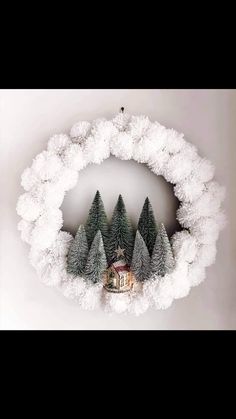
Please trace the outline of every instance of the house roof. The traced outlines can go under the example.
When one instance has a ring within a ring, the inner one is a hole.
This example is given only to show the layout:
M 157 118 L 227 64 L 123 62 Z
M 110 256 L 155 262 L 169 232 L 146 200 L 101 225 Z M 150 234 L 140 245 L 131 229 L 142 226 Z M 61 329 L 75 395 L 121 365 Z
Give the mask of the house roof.
M 117 273 L 118 272 L 125 272 L 130 271 L 130 269 L 126 262 L 127 261 L 121 260 L 119 260 L 115 262 L 110 266 L 113 266 Z

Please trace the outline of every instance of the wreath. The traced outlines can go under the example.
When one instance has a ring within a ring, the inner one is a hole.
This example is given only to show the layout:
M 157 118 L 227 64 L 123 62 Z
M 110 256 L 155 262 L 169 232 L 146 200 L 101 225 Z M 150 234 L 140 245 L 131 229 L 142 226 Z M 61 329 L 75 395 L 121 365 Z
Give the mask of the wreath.
M 171 305 L 174 299 L 185 297 L 193 286 L 200 284 L 205 278 L 205 268 L 214 263 L 216 255 L 216 243 L 220 230 L 225 226 L 225 216 L 221 208 L 225 193 L 224 188 L 214 180 L 214 168 L 210 161 L 198 155 L 196 147 L 184 139 L 184 135 L 163 126 L 157 122 L 151 122 L 147 116 L 130 116 L 122 111 L 111 120 L 97 119 L 92 122 L 79 121 L 71 129 L 69 135 L 59 134 L 53 136 L 49 139 L 46 150 L 36 156 L 31 166 L 25 169 L 21 178 L 21 184 L 26 192 L 19 197 L 17 204 L 17 212 L 22 218 L 18 225 L 22 240 L 30 244 L 29 259 L 41 280 L 47 285 L 57 287 L 66 297 L 76 299 L 83 309 L 92 309 L 102 307 L 107 311 L 132 313 L 138 315 L 145 312 L 148 308 L 165 309 Z M 174 193 L 180 202 L 176 216 L 183 230 L 176 232 L 169 240 L 163 223 L 157 227 L 150 202 L 147 197 L 140 217 L 136 234 L 132 230 L 127 216 L 123 199 L 119 198 L 109 227 L 100 194 L 97 192 L 91 207 L 86 225 L 79 227 L 75 237 L 68 232 L 62 231 L 63 217 L 60 208 L 66 192 L 74 187 L 78 180 L 78 172 L 90 164 L 100 164 L 111 155 L 123 160 L 133 159 L 137 162 L 146 164 L 157 176 L 161 176 L 174 185 Z

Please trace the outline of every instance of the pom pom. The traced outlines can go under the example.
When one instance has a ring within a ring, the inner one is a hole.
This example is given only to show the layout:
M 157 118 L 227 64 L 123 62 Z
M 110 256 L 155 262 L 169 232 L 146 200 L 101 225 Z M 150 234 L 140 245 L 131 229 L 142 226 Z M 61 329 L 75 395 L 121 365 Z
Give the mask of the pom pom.
M 188 271 L 188 264 L 182 261 L 176 265 L 176 269 L 174 270 L 170 276 L 173 284 L 173 298 L 178 299 L 178 298 L 182 298 L 188 295 L 190 288 L 189 282 L 187 277 Z
M 138 316 L 146 312 L 149 306 L 149 302 L 147 298 L 145 296 L 141 295 L 135 295 L 132 299 L 131 303 L 128 309 L 130 313 L 135 315 Z
M 91 131 L 93 137 L 94 135 L 96 143 L 98 140 L 98 144 L 97 147 L 99 147 L 102 143 L 103 142 L 109 142 L 112 138 L 118 134 L 118 130 L 113 124 L 111 121 L 100 121 L 94 126 L 93 127 Z
M 46 251 L 39 250 L 39 249 L 33 246 L 32 246 L 29 253 L 29 259 L 31 264 L 35 269 L 39 269 L 39 270 L 45 267 L 49 262 L 48 258 L 50 257 L 49 253 Z
M 179 183 L 185 180 L 190 174 L 192 170 L 193 164 L 193 160 L 186 154 L 190 154 L 194 159 L 195 154 L 191 147 L 190 146 L 190 150 L 186 145 L 180 152 L 170 157 L 164 168 L 164 176 L 166 180 L 174 184 Z
M 112 121 L 114 126 L 120 131 L 125 131 L 127 127 L 130 120 L 130 115 L 126 113 L 121 112 L 114 117 Z
M 176 259 L 185 261 L 191 263 L 195 259 L 197 252 L 198 248 L 197 241 L 195 237 L 190 235 L 188 231 L 184 230 L 185 231 L 177 232 L 173 235 L 171 239 L 173 252 Z
M 32 245 L 36 248 L 40 250 L 44 250 L 50 247 L 54 241 L 57 235 L 57 230 L 54 228 L 49 226 L 43 225 L 45 226 L 37 226 L 33 229 L 32 234 L 32 241 L 31 239 Z
M 189 265 L 188 274 L 188 280 L 191 287 L 196 286 L 200 284 L 200 283 L 204 281 L 206 275 L 205 270 L 204 268 L 197 263 L 192 263 L 194 264 Z
M 49 209 L 43 213 L 38 219 L 36 222 L 36 226 L 42 227 L 47 226 L 54 227 L 55 229 L 59 229 L 62 227 L 63 221 L 62 215 L 62 211 L 58 209 Z
M 165 166 L 167 163 L 169 158 L 169 154 L 165 151 L 160 151 L 157 153 L 149 159 L 148 164 L 148 166 L 151 170 L 153 172 L 158 176 L 163 174 Z
M 19 231 L 21 231 L 21 239 L 25 242 L 30 244 L 31 242 L 31 236 L 32 230 L 34 226 L 34 224 L 33 223 L 22 219 L 18 224 L 17 228 L 18 228 Z
M 55 181 L 62 190 L 67 191 L 74 188 L 76 185 L 78 181 L 78 172 L 74 170 L 67 168 L 63 168 L 60 172 L 59 177 L 58 175 L 55 179 Z
M 130 160 L 132 157 L 134 144 L 132 139 L 131 136 L 124 132 L 122 132 L 118 134 L 118 136 L 113 138 L 110 143 L 110 149 L 112 154 L 118 158 L 122 159 L 123 160 Z
M 64 199 L 64 195 L 65 195 L 64 191 L 61 187 L 60 184 L 47 184 L 45 186 L 44 203 L 46 208 L 59 208 L 61 205 Z
M 165 277 L 160 277 L 153 280 L 146 281 L 143 285 L 143 291 L 144 295 L 148 300 L 149 301 L 151 306 L 153 305 L 158 309 L 167 309 L 171 304 L 173 300 L 173 287 L 171 279 L 172 278 L 168 275 L 163 276 Z
M 127 293 L 119 294 L 107 293 L 106 296 L 106 311 L 112 311 L 119 314 L 123 313 L 128 309 L 130 302 L 130 297 Z
M 102 284 L 98 283 L 90 286 L 87 285 L 87 286 L 83 295 L 83 298 L 81 298 L 81 307 L 86 310 L 91 310 L 98 309 L 100 305 L 101 293 L 103 288 Z
M 211 162 L 204 158 L 198 157 L 199 158 L 195 160 L 193 170 L 194 178 L 196 178 L 196 180 L 203 183 L 206 182 L 210 181 L 213 177 L 214 175 L 215 169 Z
M 50 249 L 55 258 L 66 256 L 68 252 L 70 245 L 73 240 L 73 236 L 69 233 L 64 231 L 60 231 L 58 234 L 57 238 L 53 244 L 52 243 L 51 249 Z
M 73 145 L 69 146 L 65 152 L 64 156 L 64 160 L 65 166 L 66 166 L 71 169 L 74 170 L 78 171 L 84 168 L 86 164 L 81 146 L 77 144 L 71 144 Z
M 153 123 L 152 123 L 147 131 L 146 135 L 151 141 L 155 142 L 155 145 L 156 151 L 165 151 L 169 156 L 169 152 L 167 147 L 168 130 L 163 126 L 156 122 L 155 122 Z
M 67 274 L 64 269 L 62 269 L 60 265 L 53 265 L 50 272 L 50 283 L 47 285 L 53 286 L 57 286 L 63 281 L 64 281 L 67 275 Z
M 175 196 L 181 201 L 188 202 L 192 202 L 200 197 L 202 193 L 204 188 L 204 184 L 188 177 L 183 182 L 175 184 L 174 190 Z
M 25 193 L 20 196 L 18 200 L 16 209 L 19 216 L 20 215 L 24 220 L 29 221 L 35 221 L 40 215 L 43 209 L 41 205 L 37 202 L 35 200 L 31 194 L 29 193 Z
M 27 191 L 28 191 L 39 182 L 39 179 L 35 172 L 31 169 L 33 168 L 26 168 L 22 174 L 21 179 L 21 184 L 23 188 Z
M 183 137 L 183 134 L 180 134 L 176 131 L 172 129 L 166 129 L 165 141 L 164 146 L 165 151 L 166 151 L 171 154 L 175 154 L 177 153 L 185 147 L 186 143 L 186 142 Z
M 178 209 L 176 213 L 176 217 L 179 222 L 182 226 L 186 228 L 190 228 L 197 220 L 199 218 L 197 213 L 193 210 L 192 205 L 193 204 L 187 203 L 182 203 Z
M 200 265 L 199 266 L 207 267 L 213 264 L 215 261 L 217 251 L 215 243 L 213 244 L 207 244 L 201 245 L 198 251 L 196 262 Z
M 145 135 L 147 131 L 150 127 L 151 123 L 148 117 L 144 116 L 132 116 L 127 129 L 128 129 L 128 132 L 135 141 L 139 140 Z
M 81 143 L 88 135 L 92 124 L 86 121 L 79 121 L 73 125 L 70 131 L 70 135 L 74 143 L 75 142 Z
M 106 118 L 98 118 L 94 120 L 93 119 L 91 126 L 91 130 L 93 129 L 97 129 L 96 128 L 101 122 L 105 122 L 107 121 Z
M 225 191 L 226 193 L 225 187 L 224 187 L 220 185 L 216 182 L 215 181 L 211 181 L 206 184 L 206 193 L 208 193 L 213 197 L 211 198 L 218 203 L 219 206 L 224 200 L 225 198 Z
M 152 161 L 154 154 L 158 160 L 159 153 L 158 148 L 159 144 L 156 140 L 156 127 L 152 125 L 139 140 L 137 140 L 134 146 L 133 158 L 137 161 L 141 163 L 147 163 L 151 158 L 151 162 Z
M 199 199 L 195 201 L 191 204 L 185 203 L 181 204 L 180 208 L 177 211 L 177 217 L 182 226 L 189 228 L 200 218 L 209 217 L 215 217 L 219 213 L 219 209 L 222 201 L 224 199 L 225 189 L 220 186 L 217 182 L 210 182 L 206 185 L 205 190 L 199 198 Z
M 199 158 L 197 151 L 197 150 L 196 146 L 188 142 L 184 141 L 184 146 L 180 151 L 181 154 L 183 154 L 185 158 L 191 160 L 192 162 L 196 162 Z
M 154 306 L 156 302 L 155 298 L 157 289 L 158 289 L 159 277 L 157 277 L 156 280 L 152 279 L 151 279 L 147 281 L 143 282 L 143 286 L 142 291 L 143 297 L 149 301 L 149 307 L 150 307 Z
M 59 157 L 48 151 L 44 151 L 38 155 L 34 160 L 32 166 L 32 168 L 39 177 L 40 179 L 45 180 L 50 180 L 54 178 L 62 168 L 62 163 Z
M 32 232 L 32 244 L 39 249 L 42 250 L 49 248 L 53 243 L 57 237 L 58 231 L 62 226 L 63 222 L 62 217 L 62 212 L 58 209 L 53 209 L 55 210 L 50 209 L 45 212 L 40 216 L 36 222 L 35 227 Z
M 46 271 L 44 269 L 41 274 L 41 279 L 47 286 L 51 286 L 51 287 L 60 285 L 61 282 L 65 280 L 66 276 L 66 272 L 63 268 L 63 262 L 59 260 L 58 258 L 53 265 L 49 265 Z
M 62 289 L 64 296 L 68 298 L 73 299 L 79 300 L 84 294 L 87 286 L 87 284 L 82 278 L 78 277 L 75 278 L 77 279 L 72 278 L 68 281 L 66 282 L 62 285 Z
M 47 147 L 48 151 L 58 155 L 62 155 L 70 143 L 70 141 L 69 137 L 65 134 L 56 134 L 49 139 L 48 145 Z
M 217 213 L 224 198 L 225 191 L 224 188 L 220 187 L 216 182 L 209 182 L 211 183 L 207 184 L 206 189 L 198 200 L 193 203 L 192 208 L 192 212 L 194 213 L 195 219 L 199 219 L 198 218 L 207 216 L 211 216 Z
M 61 205 L 63 201 L 64 197 L 64 191 L 60 184 L 56 183 L 52 182 L 54 183 L 41 183 L 37 186 L 31 190 L 32 195 L 36 201 L 40 203 L 44 209 L 47 208 L 59 208 Z
M 168 277 L 168 275 L 165 275 L 165 277 L 161 278 L 158 284 L 158 288 L 154 291 L 156 291 L 154 296 L 153 294 L 154 302 L 155 300 L 155 305 L 157 309 L 165 309 L 169 308 L 172 303 L 174 297 L 173 296 L 173 288 L 172 283 Z
M 102 161 L 110 156 L 110 148 L 109 143 L 101 140 L 98 146 L 96 139 L 94 137 L 90 136 L 86 141 L 84 149 L 84 153 L 85 159 L 87 163 L 93 163 L 98 164 L 102 163 Z
M 199 243 L 202 244 L 210 244 L 215 243 L 218 238 L 221 227 L 220 221 L 216 218 L 204 217 L 205 218 L 201 218 L 195 222 L 192 226 L 190 230 L 192 235 L 194 235 Z
M 219 231 L 223 230 L 227 224 L 227 218 L 224 212 L 218 212 L 214 217 L 214 219 L 217 225 L 218 225 Z

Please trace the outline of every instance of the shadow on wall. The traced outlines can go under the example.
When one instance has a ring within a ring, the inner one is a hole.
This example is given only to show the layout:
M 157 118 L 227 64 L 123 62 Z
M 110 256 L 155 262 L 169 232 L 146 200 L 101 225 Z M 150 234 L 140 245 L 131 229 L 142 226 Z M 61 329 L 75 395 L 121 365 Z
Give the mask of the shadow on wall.
M 110 221 L 114 207 L 117 201 L 118 195 L 122 193 L 128 215 L 135 229 L 146 197 L 148 196 L 151 202 L 157 223 L 164 222 L 169 238 L 174 232 L 182 230 L 176 218 L 176 212 L 180 203 L 173 193 L 173 186 L 169 183 L 161 176 L 157 176 L 149 170 L 145 164 L 139 164 L 133 161 L 122 161 L 112 156 L 100 165 L 91 164 L 79 173 L 79 180 L 75 188 L 67 193 L 63 202 L 62 207 L 64 221 L 63 230 L 69 231 L 70 233 L 75 234 L 79 224 L 85 224 L 92 201 L 97 190 L 99 190 L 101 194 L 109 221 Z

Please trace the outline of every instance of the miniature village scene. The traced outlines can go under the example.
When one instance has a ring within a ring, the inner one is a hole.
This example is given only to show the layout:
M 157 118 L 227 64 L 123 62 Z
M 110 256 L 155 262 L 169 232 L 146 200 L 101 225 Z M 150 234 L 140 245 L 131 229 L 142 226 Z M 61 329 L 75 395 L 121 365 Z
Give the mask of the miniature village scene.
M 99 191 L 97 191 L 91 206 L 87 220 L 85 225 L 80 225 L 74 238 L 70 246 L 67 258 L 67 272 L 75 276 L 82 277 L 87 281 L 91 281 L 93 283 L 102 282 L 105 290 L 109 292 L 120 293 L 133 291 L 141 283 L 151 278 L 155 280 L 172 271 L 174 267 L 174 258 L 170 242 L 164 224 L 157 224 L 150 201 L 146 198 L 141 212 L 136 231 L 134 230 L 128 217 L 123 199 L 120 194 L 109 224 L 102 199 Z

